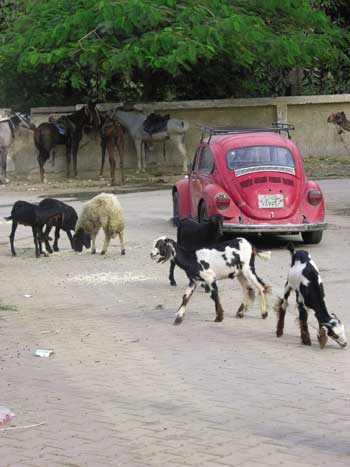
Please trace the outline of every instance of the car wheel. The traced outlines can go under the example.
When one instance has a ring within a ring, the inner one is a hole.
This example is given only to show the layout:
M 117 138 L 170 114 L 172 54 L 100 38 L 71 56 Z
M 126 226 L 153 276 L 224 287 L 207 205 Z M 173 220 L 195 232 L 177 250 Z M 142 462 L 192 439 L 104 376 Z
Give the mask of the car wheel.
M 204 201 L 203 201 L 200 206 L 199 213 L 199 222 L 203 222 L 208 221 L 208 215 L 206 205 Z
M 177 191 L 176 190 L 173 194 L 173 225 L 177 227 L 179 223 L 179 195 Z
M 302 238 L 305 244 L 316 244 L 320 243 L 323 235 L 323 231 L 313 231 L 309 232 L 301 232 Z

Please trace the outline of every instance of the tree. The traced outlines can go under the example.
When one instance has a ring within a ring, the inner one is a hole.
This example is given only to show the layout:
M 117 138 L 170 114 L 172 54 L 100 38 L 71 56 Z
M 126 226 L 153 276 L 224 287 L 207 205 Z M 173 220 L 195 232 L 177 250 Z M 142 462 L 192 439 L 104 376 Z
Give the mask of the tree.
M 335 67 L 340 60 L 349 61 L 341 47 L 349 40 L 348 33 L 333 23 L 324 12 L 313 8 L 309 0 L 187 0 L 52 0 L 47 1 L 17 0 L 16 15 L 9 15 L 0 37 L 0 64 L 1 88 L 0 103 L 10 105 L 22 102 L 38 105 L 45 103 L 64 102 L 91 97 L 101 100 L 199 98 L 263 95 L 285 92 L 285 78 L 293 67 L 312 67 L 316 59 L 322 67 Z

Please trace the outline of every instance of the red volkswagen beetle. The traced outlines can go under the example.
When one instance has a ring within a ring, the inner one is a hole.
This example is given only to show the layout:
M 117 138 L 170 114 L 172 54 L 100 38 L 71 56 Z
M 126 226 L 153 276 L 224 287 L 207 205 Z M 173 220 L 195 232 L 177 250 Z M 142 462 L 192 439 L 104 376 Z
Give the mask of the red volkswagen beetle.
M 247 128 L 225 127 L 203 129 L 202 138 L 194 158 L 190 174 L 176 183 L 172 188 L 174 222 L 189 216 L 203 222 L 210 214 L 219 213 L 224 216 L 224 231 L 239 234 L 249 233 L 262 234 L 301 234 L 305 243 L 314 244 L 321 242 L 323 231 L 327 225 L 324 221 L 325 211 L 323 194 L 318 184 L 306 178 L 301 155 L 297 147 L 289 138 L 290 125 L 277 124 L 269 128 Z

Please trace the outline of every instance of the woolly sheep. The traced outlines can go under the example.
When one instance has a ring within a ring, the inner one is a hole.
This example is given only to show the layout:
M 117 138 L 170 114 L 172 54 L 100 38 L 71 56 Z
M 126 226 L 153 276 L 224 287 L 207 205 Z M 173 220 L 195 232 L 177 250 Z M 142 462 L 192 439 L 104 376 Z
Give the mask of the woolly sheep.
M 76 224 L 75 234 L 73 237 L 73 247 L 75 251 L 81 252 L 84 246 L 91 249 L 92 254 L 96 253 L 95 239 L 101 227 L 103 228 L 105 235 L 104 244 L 101 253 L 103 256 L 107 251 L 110 240 L 118 234 L 121 245 L 121 254 L 125 255 L 124 236 L 124 221 L 123 210 L 117 197 L 113 194 L 100 193 L 85 204 Z

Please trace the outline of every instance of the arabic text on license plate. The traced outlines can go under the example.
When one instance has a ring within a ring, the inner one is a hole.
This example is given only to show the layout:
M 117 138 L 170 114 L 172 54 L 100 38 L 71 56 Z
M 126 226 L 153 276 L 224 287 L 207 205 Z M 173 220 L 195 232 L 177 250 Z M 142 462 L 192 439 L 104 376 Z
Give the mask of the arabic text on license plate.
M 283 195 L 281 194 L 267 194 L 265 195 L 258 195 L 258 204 L 259 208 L 283 208 L 284 206 L 284 202 Z

